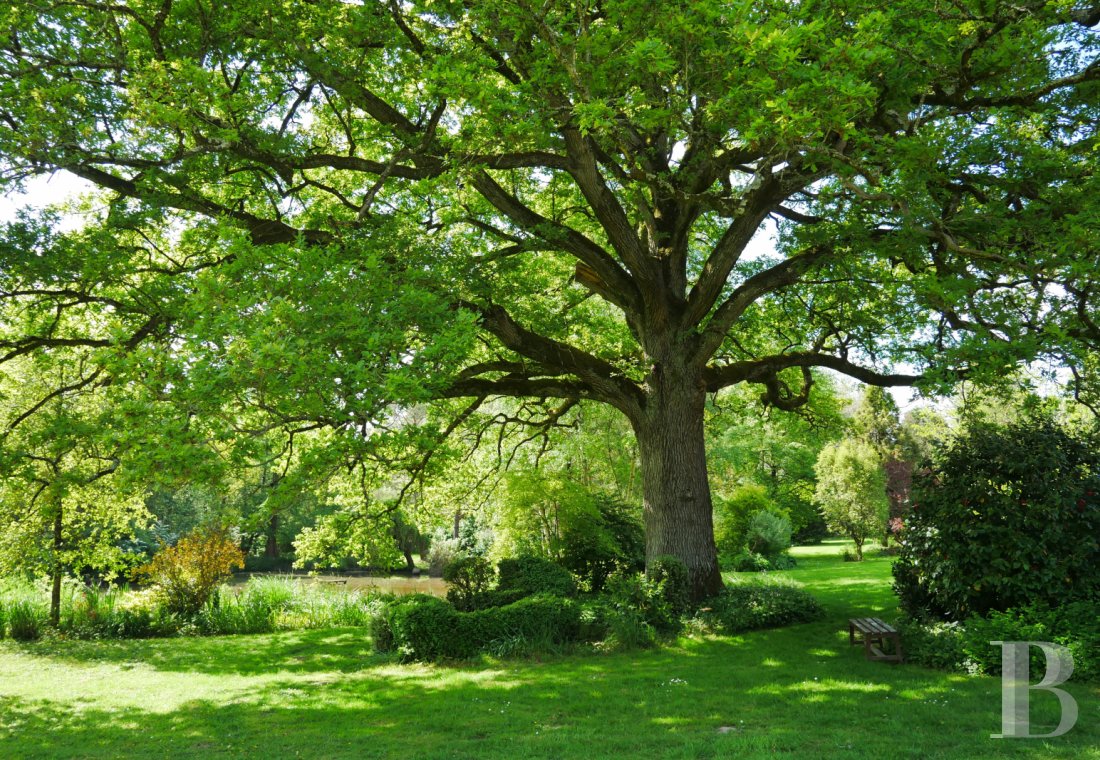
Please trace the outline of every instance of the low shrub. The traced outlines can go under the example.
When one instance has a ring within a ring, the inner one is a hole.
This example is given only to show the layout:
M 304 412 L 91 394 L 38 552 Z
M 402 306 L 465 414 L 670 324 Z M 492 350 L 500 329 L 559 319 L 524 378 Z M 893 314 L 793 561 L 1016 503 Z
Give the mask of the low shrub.
M 624 607 L 613 607 L 608 612 L 605 620 L 606 624 L 606 633 L 603 639 L 604 646 L 608 649 L 622 651 L 626 650 L 651 648 L 657 644 L 658 637 L 656 628 L 648 622 L 640 611 Z
M 7 606 L 6 613 L 8 632 L 11 638 L 18 641 L 33 641 L 39 639 L 46 622 L 47 614 L 44 606 L 28 599 L 16 599 Z
M 83 588 L 74 595 L 70 604 L 63 608 L 61 627 L 65 633 L 76 638 L 93 639 L 124 638 L 145 638 L 171 636 L 179 632 L 181 622 L 179 618 L 168 611 L 150 591 L 129 591 L 118 588 L 105 589 Z
M 748 551 L 743 551 L 733 556 L 728 558 L 723 564 L 729 569 L 736 572 L 762 572 L 771 570 L 771 564 L 766 556 Z
M 509 605 L 468 612 L 460 612 L 443 600 L 425 595 L 411 595 L 398 599 L 389 606 L 388 625 L 393 647 L 409 660 L 435 661 L 443 659 L 467 659 L 484 652 L 529 650 L 533 647 L 559 646 L 579 640 L 581 628 L 579 604 L 571 600 L 548 596 L 527 597 Z
M 162 606 L 156 603 L 148 605 L 121 606 L 116 612 L 115 635 L 119 638 L 148 638 L 173 636 L 179 633 L 183 622 Z
M 576 594 L 576 585 L 569 571 L 547 559 L 533 556 L 503 559 L 498 564 L 498 590 L 520 592 L 527 596 L 542 594 L 566 597 Z
M 457 633 L 457 617 L 460 613 L 444 600 L 425 594 L 412 594 L 395 599 L 384 612 L 384 624 L 379 627 L 380 638 L 375 641 L 376 649 L 385 641 L 389 641 L 389 648 L 381 651 L 399 651 L 405 659 L 435 660 L 444 657 L 469 657 L 473 653 L 457 655 L 453 653 L 459 643 Z
M 364 606 L 365 621 L 374 651 L 379 652 L 390 652 L 394 650 L 394 638 L 390 620 L 394 605 L 401 598 L 390 594 L 383 594 L 369 599 Z
M 1010 609 L 1003 612 L 993 611 L 983 616 L 976 615 L 968 618 L 963 626 L 962 645 L 968 671 L 994 675 L 1000 675 L 1003 649 L 990 641 L 1043 641 L 1056 643 L 1066 647 L 1074 658 L 1074 680 L 1100 680 L 1100 610 L 1096 604 L 1088 601 L 1078 601 L 1052 608 L 1041 605 Z M 1045 656 L 1037 646 L 1031 649 L 1032 671 L 1042 672 Z
M 903 616 L 894 623 L 899 632 L 906 660 L 927 667 L 953 671 L 964 671 L 965 654 L 963 648 L 963 632 L 961 622 L 919 621 Z
M 796 566 L 796 560 L 788 554 L 782 553 L 771 557 L 746 551 L 735 556 L 727 561 L 726 566 L 736 572 L 756 572 L 777 571 L 790 569 Z
M 947 622 L 901 618 L 896 626 L 901 634 L 907 659 L 917 664 L 952 671 L 997 675 L 1001 673 L 1002 649 L 991 641 L 1041 641 L 1059 644 L 1069 649 L 1074 661 L 1073 680 L 1100 680 L 1100 615 L 1094 602 L 1077 600 L 1054 608 L 1039 604 L 970 616 L 965 621 Z M 1045 668 L 1043 651 L 1035 647 L 1030 651 L 1032 672 L 1041 672 Z
M 585 598 L 580 601 L 580 623 L 579 640 L 592 643 L 603 641 L 607 637 L 609 630 L 608 616 L 613 609 L 605 596 L 593 596 Z
M 680 615 L 673 607 L 666 595 L 664 583 L 653 581 L 640 574 L 631 574 L 619 573 L 612 576 L 607 582 L 607 597 L 612 609 L 623 612 L 637 613 L 643 621 L 662 633 L 673 633 L 679 631 L 681 627 Z
M 672 614 L 678 617 L 688 611 L 691 606 L 691 586 L 690 573 L 685 563 L 677 557 L 669 555 L 664 555 L 653 558 L 647 573 L 647 580 L 658 587 L 658 592 L 664 600 Z
M 485 592 L 479 599 L 479 608 L 483 609 L 493 607 L 506 606 L 531 595 L 522 589 L 502 589 L 498 588 Z
M 751 582 L 740 581 L 728 584 L 722 592 L 708 602 L 709 606 L 699 611 L 698 615 L 707 629 L 730 633 L 808 622 L 818 619 L 823 615 L 823 609 L 814 597 L 800 587 L 788 581 L 769 580 L 765 582 L 755 580 Z

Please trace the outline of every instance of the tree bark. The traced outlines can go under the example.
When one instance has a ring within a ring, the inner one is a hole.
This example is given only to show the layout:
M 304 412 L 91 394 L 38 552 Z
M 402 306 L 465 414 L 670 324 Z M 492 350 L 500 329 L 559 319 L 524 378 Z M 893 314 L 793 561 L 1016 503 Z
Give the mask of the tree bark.
M 273 512 L 270 517 L 266 532 L 265 557 L 272 558 L 278 558 L 280 555 L 278 542 L 279 516 L 278 512 Z
M 712 504 L 707 469 L 704 433 L 705 392 L 701 382 L 686 372 L 671 373 L 658 364 L 649 378 L 650 393 L 642 415 L 634 423 L 642 469 L 647 569 L 651 567 L 654 559 L 664 555 L 674 556 L 686 564 L 690 572 L 692 598 L 698 601 L 717 594 L 723 586 L 717 558 L 713 526 Z
M 54 520 L 53 531 L 53 560 L 51 597 L 49 615 L 49 624 L 55 628 L 59 626 L 60 616 L 62 573 L 60 558 L 60 552 L 62 548 L 63 536 L 63 519 L 62 506 L 59 502 Z

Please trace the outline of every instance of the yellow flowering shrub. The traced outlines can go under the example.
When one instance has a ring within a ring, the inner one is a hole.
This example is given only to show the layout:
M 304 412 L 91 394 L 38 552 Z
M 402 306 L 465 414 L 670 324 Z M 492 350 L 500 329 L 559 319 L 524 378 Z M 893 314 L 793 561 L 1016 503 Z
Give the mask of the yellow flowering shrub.
M 174 546 L 164 546 L 149 563 L 137 569 L 138 577 L 147 581 L 161 601 L 170 612 L 192 616 L 200 612 L 222 583 L 229 578 L 234 568 L 244 568 L 244 554 L 223 528 L 199 528 L 181 539 Z

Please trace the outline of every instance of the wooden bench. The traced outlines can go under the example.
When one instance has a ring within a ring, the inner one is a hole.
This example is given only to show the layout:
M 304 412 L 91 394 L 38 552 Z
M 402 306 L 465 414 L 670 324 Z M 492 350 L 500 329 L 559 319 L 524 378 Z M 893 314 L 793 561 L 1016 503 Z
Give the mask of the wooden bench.
M 857 618 L 849 620 L 849 631 L 850 645 L 863 643 L 867 660 L 877 661 L 896 662 L 903 662 L 903 652 L 898 631 L 880 619 L 876 618 Z M 887 653 L 886 641 L 892 642 L 891 652 Z M 859 633 L 862 638 L 856 638 Z
M 347 586 L 348 578 L 329 578 L 319 577 L 315 579 L 319 583 L 332 586 Z

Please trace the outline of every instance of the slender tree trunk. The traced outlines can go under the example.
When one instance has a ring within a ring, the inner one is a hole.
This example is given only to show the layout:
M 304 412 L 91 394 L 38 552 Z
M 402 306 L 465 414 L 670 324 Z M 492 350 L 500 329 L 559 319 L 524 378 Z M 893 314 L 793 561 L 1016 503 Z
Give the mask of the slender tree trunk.
M 279 515 L 276 512 L 271 515 L 267 528 L 265 550 L 265 556 L 269 558 L 276 558 L 280 555 L 278 543 Z
M 55 628 L 59 625 L 60 617 L 61 589 L 62 581 L 62 569 L 60 559 L 60 553 L 63 541 L 63 519 L 62 506 L 59 502 L 54 520 L 53 531 L 53 560 L 51 597 L 49 615 L 49 624 Z
M 707 469 L 704 435 L 705 394 L 701 381 L 684 374 L 674 375 L 657 367 L 650 379 L 651 393 L 641 418 L 634 421 L 641 463 L 646 534 L 646 560 L 648 569 L 656 557 L 669 554 L 684 561 L 691 574 L 693 600 L 701 600 L 720 592 L 722 584 L 714 538 L 712 504 Z

